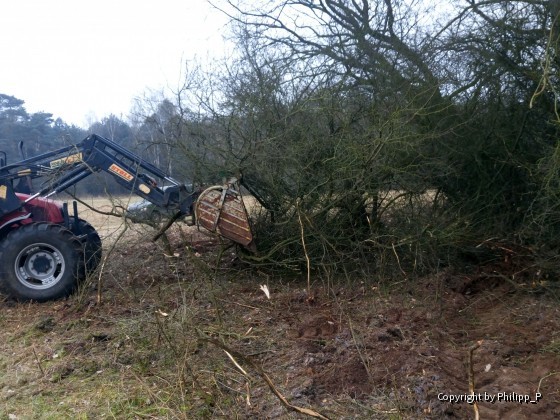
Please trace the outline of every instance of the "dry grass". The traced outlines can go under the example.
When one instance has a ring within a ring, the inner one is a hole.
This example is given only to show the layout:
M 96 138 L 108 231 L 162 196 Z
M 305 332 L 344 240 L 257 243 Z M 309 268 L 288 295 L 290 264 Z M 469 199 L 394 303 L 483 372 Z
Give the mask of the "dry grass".
M 124 227 L 125 223 L 122 217 L 106 214 L 107 213 L 114 213 L 122 215 L 124 210 L 131 204 L 142 200 L 137 196 L 134 195 L 130 196 L 112 196 L 90 197 L 79 197 L 86 205 L 78 203 L 78 209 L 80 217 L 86 220 L 95 227 L 102 239 L 111 237 L 120 233 Z

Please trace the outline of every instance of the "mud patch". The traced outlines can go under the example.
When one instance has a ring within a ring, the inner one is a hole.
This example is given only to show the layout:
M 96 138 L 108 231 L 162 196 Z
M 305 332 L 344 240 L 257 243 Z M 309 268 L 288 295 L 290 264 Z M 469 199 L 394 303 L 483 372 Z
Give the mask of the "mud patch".
M 287 322 L 290 347 L 283 346 L 283 359 L 290 369 L 289 383 L 295 383 L 293 396 L 315 405 L 331 396 L 344 396 L 366 402 L 381 396 L 385 397 L 384 410 L 391 411 L 391 404 L 397 405 L 400 412 L 408 415 L 434 418 L 473 417 L 473 406 L 465 401 L 452 401 L 469 395 L 469 347 L 481 340 L 480 346 L 473 353 L 472 364 L 476 393 L 482 395 L 478 405 L 482 418 L 557 418 L 560 414 L 560 367 L 559 314 L 556 302 L 545 297 L 513 292 L 511 288 L 500 284 L 468 289 L 447 287 L 443 278 L 428 278 L 397 293 L 384 296 L 367 293 L 360 297 L 352 296 L 351 301 L 337 299 L 335 304 L 326 293 L 316 293 L 314 304 L 310 305 L 303 299 L 295 299 L 293 294 L 276 296 L 278 308 L 289 308 L 289 314 L 277 315 Z M 517 401 L 526 398 L 535 401 L 537 392 L 543 396 L 534 404 Z M 350 295 L 349 291 L 341 289 L 329 292 L 338 296 Z M 485 396 L 494 398 L 493 402 L 483 400 Z M 433 290 L 440 290 L 436 297 Z

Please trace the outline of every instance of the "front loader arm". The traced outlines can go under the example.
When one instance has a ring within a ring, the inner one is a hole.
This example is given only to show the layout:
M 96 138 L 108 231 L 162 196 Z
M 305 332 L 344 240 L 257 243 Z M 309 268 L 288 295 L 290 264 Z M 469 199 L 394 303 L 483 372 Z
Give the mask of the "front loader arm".
M 183 214 L 192 214 L 192 204 L 196 199 L 196 194 L 190 193 L 184 185 L 177 181 L 161 170 L 125 148 L 106 138 L 93 134 L 74 146 L 69 146 L 9 165 L 0 168 L 0 189 L 4 184 L 6 191 L 6 196 L 10 195 L 11 184 L 13 180 L 24 177 L 37 178 L 45 176 L 46 180 L 42 185 L 40 190 L 31 196 L 28 200 L 38 197 L 48 197 L 61 192 L 73 186 L 93 173 L 103 171 L 111 175 L 120 185 L 151 202 L 158 207 L 179 211 Z M 164 190 L 157 185 L 156 179 L 171 184 Z M 3 195 L 0 190 L 0 201 Z

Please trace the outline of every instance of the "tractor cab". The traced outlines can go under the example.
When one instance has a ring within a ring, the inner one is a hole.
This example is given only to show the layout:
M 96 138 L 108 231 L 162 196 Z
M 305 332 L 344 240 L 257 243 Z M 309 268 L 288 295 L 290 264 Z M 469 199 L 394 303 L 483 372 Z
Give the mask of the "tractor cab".
M 21 197 L 17 197 L 16 193 L 26 194 L 31 195 L 33 189 L 31 177 L 27 176 L 18 177 L 15 186 L 13 177 L 8 176 L 10 171 L 10 167 L 7 162 L 7 155 L 5 151 L 0 151 L 0 221 L 3 220 L 3 216 L 8 215 L 22 207 L 22 202 Z M 23 142 L 20 141 L 18 147 L 22 158 L 25 158 L 25 154 L 23 148 Z

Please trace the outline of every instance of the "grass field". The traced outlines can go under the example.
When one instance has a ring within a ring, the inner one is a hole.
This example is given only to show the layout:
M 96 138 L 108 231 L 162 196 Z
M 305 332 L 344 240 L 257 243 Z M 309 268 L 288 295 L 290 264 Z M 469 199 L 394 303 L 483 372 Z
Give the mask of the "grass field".
M 122 216 L 125 209 L 131 204 L 141 200 L 139 196 L 132 195 L 130 196 L 91 197 L 79 198 L 86 204 L 78 203 L 78 209 L 80 218 L 84 219 L 94 226 L 103 239 L 109 239 L 119 233 L 124 227 L 125 222 Z M 109 214 L 113 213 L 117 215 Z

